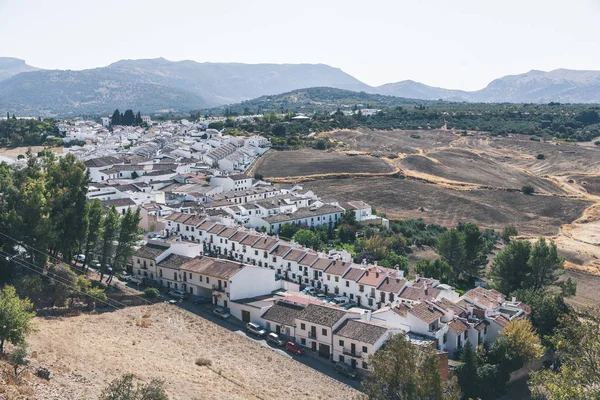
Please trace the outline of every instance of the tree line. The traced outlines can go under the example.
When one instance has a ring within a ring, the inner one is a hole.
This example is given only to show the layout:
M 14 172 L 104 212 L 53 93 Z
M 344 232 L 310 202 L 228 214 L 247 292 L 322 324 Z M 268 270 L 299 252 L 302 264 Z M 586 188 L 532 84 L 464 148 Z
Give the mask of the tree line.
M 59 134 L 58 128 L 54 119 L 18 119 L 14 116 L 9 118 L 7 114 L 7 119 L 0 120 L 0 147 L 38 146 L 39 145 L 56 145 L 62 143 L 62 139 L 53 140 L 48 137 L 52 136 L 58 138 Z
M 135 113 L 131 109 L 127 109 L 123 114 L 117 108 L 113 113 L 111 119 L 111 126 L 129 126 L 140 125 L 143 123 L 140 112 Z

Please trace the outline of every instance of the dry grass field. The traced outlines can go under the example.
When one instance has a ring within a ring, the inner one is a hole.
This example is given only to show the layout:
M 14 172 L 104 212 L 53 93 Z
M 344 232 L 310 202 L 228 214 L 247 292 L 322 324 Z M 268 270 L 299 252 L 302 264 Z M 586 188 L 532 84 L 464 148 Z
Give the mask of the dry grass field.
M 584 143 L 565 143 L 530 139 L 529 135 L 510 135 L 506 137 L 493 137 L 483 132 L 470 132 L 466 136 L 450 130 L 374 131 L 361 129 L 330 132 L 328 136 L 338 144 L 334 151 L 315 154 L 313 150 L 294 152 L 269 152 L 259 166 L 260 172 L 279 181 L 304 181 L 303 185 L 327 200 L 364 200 L 392 218 L 423 218 L 429 222 L 451 226 L 461 221 L 471 221 L 485 227 L 500 229 L 510 224 L 515 225 L 524 237 L 548 236 L 557 241 L 562 253 L 572 262 L 571 266 L 580 270 L 600 274 L 600 147 Z M 537 193 L 527 197 L 518 191 L 525 185 L 532 185 Z M 396 170 L 386 174 L 383 162 L 395 165 Z M 379 164 L 372 168 L 369 158 Z M 346 154 L 361 154 L 351 158 Z M 537 159 L 538 154 L 544 154 L 543 159 Z M 404 180 L 395 177 L 404 176 Z
M 507 225 L 515 225 L 521 234 L 532 235 L 556 235 L 561 225 L 577 219 L 588 206 L 593 203 L 588 201 L 555 196 L 528 196 L 521 193 L 497 190 L 457 190 L 409 179 L 387 178 L 374 179 L 366 178 L 323 180 L 302 183 L 304 187 L 323 196 L 325 200 L 348 200 L 359 199 L 365 201 L 391 218 L 423 218 L 428 222 L 449 226 L 453 226 L 460 222 L 475 222 L 481 226 L 500 229 Z
M 349 399 L 355 397 L 358 392 L 293 360 L 188 312 L 167 304 L 158 304 L 153 306 L 134 307 L 104 314 L 52 319 L 36 318 L 37 332 L 29 336 L 30 350 L 35 352 L 32 367 L 45 366 L 53 373 L 51 381 L 36 381 L 31 384 L 32 398 L 43 399 L 96 399 L 108 382 L 127 373 L 134 373 L 142 382 L 157 378 L 166 381 L 166 387 L 171 399 Z M 212 361 L 211 366 L 199 366 L 194 363 L 201 357 Z
M 266 178 L 301 177 L 315 175 L 344 173 L 349 174 L 372 173 L 390 173 L 394 172 L 394 168 L 382 159 L 369 156 L 357 155 L 350 155 L 339 152 L 330 152 L 311 149 L 303 149 L 291 151 L 270 151 L 260 158 L 255 166 L 254 171 L 262 174 Z

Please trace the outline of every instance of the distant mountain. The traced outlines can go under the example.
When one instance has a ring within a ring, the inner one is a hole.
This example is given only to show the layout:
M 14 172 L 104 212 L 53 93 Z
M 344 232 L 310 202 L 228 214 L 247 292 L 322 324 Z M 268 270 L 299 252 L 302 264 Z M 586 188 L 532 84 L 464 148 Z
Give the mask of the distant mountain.
M 357 101 L 367 93 L 413 99 L 480 102 L 541 102 L 600 103 L 600 71 L 553 70 L 549 72 L 533 71 L 520 75 L 508 76 L 495 80 L 482 90 L 470 92 L 433 87 L 409 80 L 371 87 L 339 69 L 322 64 L 252 64 L 230 63 L 199 63 L 192 61 L 171 62 L 163 58 L 139 60 L 122 60 L 105 67 L 78 71 L 42 70 L 29 66 L 22 60 L 11 58 L 0 58 L 0 113 L 4 110 L 20 114 L 68 116 L 82 114 L 107 114 L 116 108 L 123 109 L 130 108 L 146 112 L 170 110 L 182 112 L 201 108 L 205 109 L 281 93 L 288 94 L 299 89 L 326 87 L 354 91 L 354 95 L 344 94 L 340 96 Z M 371 98 L 368 103 L 379 104 L 394 103 L 390 99 Z M 315 91 L 306 101 L 315 107 L 320 100 Z M 280 99 L 282 105 L 287 101 L 304 101 L 301 96 L 297 99 Z M 336 104 L 344 99 L 334 96 Z
M 410 80 L 400 81 L 400 82 L 385 84 L 376 88 L 375 87 L 375 92 L 386 95 L 417 99 L 432 100 L 436 100 L 440 99 L 450 101 L 468 101 L 469 96 L 469 92 L 458 90 L 453 90 L 434 87 Z
M 199 63 L 192 61 L 173 62 L 161 58 L 145 60 L 123 60 L 105 67 L 80 71 L 42 70 L 18 74 L 0 82 L 0 109 L 15 110 L 23 114 L 74 115 L 85 113 L 110 113 L 116 108 L 131 108 L 145 112 L 168 110 L 183 111 L 236 102 L 269 94 L 275 94 L 306 87 L 327 86 L 359 90 L 363 90 L 370 87 L 340 70 L 323 64 L 282 64 Z
M 548 72 L 533 70 L 524 74 L 507 76 L 494 80 L 485 89 L 469 93 L 469 101 L 484 102 L 545 103 L 552 102 L 571 103 L 600 103 L 600 71 L 593 71 L 559 69 Z
M 352 91 L 327 87 L 313 87 L 315 88 L 299 89 L 280 94 L 265 96 L 235 104 L 222 106 L 207 111 L 214 113 L 221 113 L 227 109 L 231 112 L 240 114 L 245 113 L 262 113 L 266 111 L 275 111 L 292 110 L 303 113 L 318 111 L 334 111 L 338 109 L 349 110 L 357 104 L 362 108 L 379 108 L 421 104 L 425 101 L 369 93 Z
M 17 74 L 22 72 L 26 72 L 38 70 L 38 68 L 28 65 L 24 60 L 15 58 L 5 57 L 0 57 L 0 81 L 11 77 Z

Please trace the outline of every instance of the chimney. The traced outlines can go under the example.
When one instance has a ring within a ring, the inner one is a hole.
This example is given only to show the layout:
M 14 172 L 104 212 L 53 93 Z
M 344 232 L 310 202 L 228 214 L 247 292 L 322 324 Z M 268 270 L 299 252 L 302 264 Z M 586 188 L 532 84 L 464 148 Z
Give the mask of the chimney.
M 512 303 L 516 303 L 516 297 L 513 296 L 512 299 Z
M 380 277 L 379 276 L 379 272 L 376 272 L 376 278 Z
M 497 296 L 497 301 L 498 303 L 502 303 L 502 299 L 500 295 Z

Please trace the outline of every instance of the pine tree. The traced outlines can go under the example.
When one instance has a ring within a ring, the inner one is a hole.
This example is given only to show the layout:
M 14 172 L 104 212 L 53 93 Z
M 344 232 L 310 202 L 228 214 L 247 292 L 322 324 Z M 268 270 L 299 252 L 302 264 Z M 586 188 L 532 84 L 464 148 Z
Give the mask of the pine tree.
M 121 115 L 118 109 L 116 109 L 113 114 L 111 118 L 111 125 L 115 126 L 120 125 L 121 125 Z
M 134 125 L 135 121 L 135 116 L 132 110 L 131 109 L 127 109 L 129 110 L 126 110 L 123 116 L 121 123 L 126 126 L 130 126 Z

